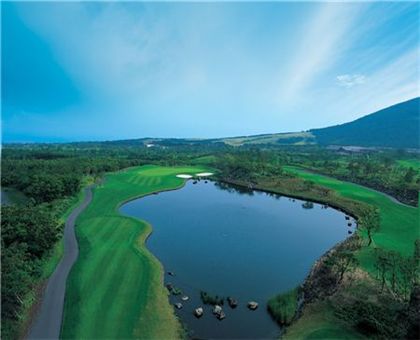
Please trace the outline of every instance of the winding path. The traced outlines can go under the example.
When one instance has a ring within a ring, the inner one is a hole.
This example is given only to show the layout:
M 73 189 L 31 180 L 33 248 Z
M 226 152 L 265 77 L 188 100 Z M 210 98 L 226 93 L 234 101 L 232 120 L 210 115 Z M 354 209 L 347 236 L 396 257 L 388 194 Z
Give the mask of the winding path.
M 42 297 L 41 305 L 28 332 L 27 339 L 58 339 L 60 334 L 63 312 L 66 283 L 68 275 L 72 267 L 78 256 L 79 251 L 75 231 L 75 221 L 82 211 L 88 206 L 92 199 L 92 191 L 93 185 L 85 187 L 85 196 L 84 200 L 69 216 L 65 224 L 63 239 L 64 241 L 64 255 L 54 272 L 49 279 L 45 290 Z

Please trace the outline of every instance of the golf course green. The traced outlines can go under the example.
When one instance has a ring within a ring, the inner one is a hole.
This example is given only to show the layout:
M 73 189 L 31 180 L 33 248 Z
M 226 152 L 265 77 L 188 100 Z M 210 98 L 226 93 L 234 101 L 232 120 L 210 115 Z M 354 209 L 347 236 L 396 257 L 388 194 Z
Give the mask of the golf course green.
M 334 194 L 349 199 L 366 203 L 378 208 L 380 217 L 380 229 L 373 234 L 373 241 L 370 247 L 364 246 L 358 251 L 357 256 L 361 267 L 372 275 L 376 275 L 374 255 L 374 248 L 397 251 L 404 256 L 412 256 L 414 249 L 414 241 L 420 237 L 419 217 L 420 209 L 401 204 L 384 194 L 359 185 L 312 173 L 301 168 L 290 166 L 285 166 L 284 170 L 294 174 L 305 180 L 311 181 L 324 187 L 334 190 Z M 355 339 L 361 337 L 361 334 L 356 333 L 350 326 L 335 316 L 329 302 L 318 302 L 316 306 L 310 305 L 306 308 L 304 315 L 287 330 L 285 339 Z M 358 233 L 363 237 L 367 237 L 362 228 Z
M 374 272 L 373 263 L 373 248 L 378 247 L 399 252 L 402 256 L 409 256 L 413 254 L 415 241 L 419 236 L 420 229 L 419 224 L 420 211 L 418 207 L 413 207 L 397 203 L 384 194 L 356 184 L 342 181 L 329 177 L 312 173 L 296 167 L 286 166 L 285 170 L 295 174 L 304 179 L 333 190 L 339 195 L 356 201 L 360 201 L 374 206 L 379 209 L 380 219 L 380 227 L 378 232 L 374 233 L 373 238 L 373 243 L 374 247 L 363 247 L 358 255 L 361 266 L 371 272 Z M 363 230 L 360 235 L 364 235 Z
M 77 220 L 76 231 L 79 244 L 79 257 L 70 274 L 67 284 L 61 338 L 173 338 L 182 334 L 182 328 L 168 302 L 167 291 L 163 285 L 163 272 L 160 262 L 145 248 L 144 243 L 151 231 L 151 226 L 146 223 L 130 217 L 120 215 L 117 210 L 121 204 L 129 200 L 159 191 L 175 189 L 184 185 L 185 179 L 176 178 L 176 174 L 194 174 L 207 170 L 199 167 L 175 167 L 141 166 L 110 174 L 105 177 L 104 184 L 95 187 L 93 201 Z
M 185 180 L 175 176 L 179 174 L 194 174 L 208 170 L 201 167 L 161 167 L 152 165 L 132 168 L 107 175 L 103 184 L 96 186 L 92 202 L 77 220 L 76 230 L 80 250 L 79 257 L 70 274 L 67 286 L 61 337 L 67 338 L 172 338 L 182 335 L 182 327 L 168 302 L 168 294 L 163 285 L 163 273 L 161 263 L 145 248 L 144 243 L 151 231 L 151 226 L 144 222 L 130 217 L 120 215 L 118 209 L 122 204 L 132 199 L 156 192 L 178 188 L 184 185 Z M 415 240 L 418 236 L 419 209 L 396 203 L 385 195 L 361 186 L 312 173 L 296 167 L 288 166 L 283 169 L 302 178 L 333 190 L 337 194 L 349 199 L 370 204 L 379 208 L 380 216 L 380 230 L 373 235 L 373 246 L 397 251 L 406 256 L 412 254 Z M 362 247 L 358 254 L 361 266 L 368 271 L 373 272 L 373 247 Z

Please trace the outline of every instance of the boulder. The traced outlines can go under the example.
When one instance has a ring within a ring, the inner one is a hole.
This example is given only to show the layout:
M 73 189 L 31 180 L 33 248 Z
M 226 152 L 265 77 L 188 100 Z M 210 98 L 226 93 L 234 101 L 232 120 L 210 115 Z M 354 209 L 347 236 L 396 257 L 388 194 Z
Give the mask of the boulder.
M 218 305 L 215 305 L 213 310 L 213 314 L 217 314 L 216 315 L 221 313 L 222 311 L 222 307 Z
M 258 303 L 254 301 L 252 301 L 248 302 L 248 305 L 247 305 L 250 310 L 256 310 L 258 307 Z
M 202 307 L 199 307 L 194 310 L 194 315 L 198 318 L 200 318 L 202 315 L 203 317 L 204 311 Z
M 238 304 L 238 301 L 231 297 L 228 297 L 227 299 L 228 303 L 231 308 L 236 308 Z

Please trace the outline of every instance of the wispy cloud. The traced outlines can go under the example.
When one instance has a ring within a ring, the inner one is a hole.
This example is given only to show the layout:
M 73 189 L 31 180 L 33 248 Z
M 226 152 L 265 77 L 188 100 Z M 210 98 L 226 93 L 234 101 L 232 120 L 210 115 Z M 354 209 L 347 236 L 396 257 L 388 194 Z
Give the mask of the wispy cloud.
M 289 70 L 289 81 L 282 90 L 282 97 L 290 100 L 294 100 L 299 97 L 302 93 L 315 79 L 320 74 L 333 67 L 339 56 L 351 45 L 352 39 L 351 29 L 357 20 L 362 7 L 352 4 L 350 7 L 344 4 L 328 3 L 322 3 L 310 22 L 304 23 L 302 34 L 304 35 L 299 47 L 292 56 L 293 63 Z
M 343 123 L 392 105 L 401 102 L 420 96 L 419 71 L 419 63 L 420 49 L 415 47 L 395 59 L 389 60 L 387 64 L 383 65 L 369 75 L 368 80 L 362 86 L 340 87 L 335 85 L 335 89 L 323 94 L 322 100 L 330 100 L 330 105 L 324 112 L 319 126 L 334 123 Z M 333 102 L 329 99 L 334 98 Z
M 348 88 L 350 88 L 354 86 L 364 84 L 366 81 L 366 76 L 359 74 L 341 74 L 343 75 L 338 75 L 336 78 L 338 82 L 339 85 Z
M 377 110 L 383 107 L 389 106 L 399 102 L 407 100 L 420 95 L 419 80 L 419 63 L 420 51 L 419 47 L 415 47 L 395 59 L 390 61 L 381 68 L 369 76 L 369 81 L 364 86 L 357 89 L 349 100 L 352 104 L 350 107 L 354 107 L 355 112 L 360 111 L 360 107 L 367 113 Z
M 115 3 L 100 4 L 76 3 L 39 4 L 35 7 L 23 8 L 23 14 L 28 23 L 37 32 L 43 35 L 53 46 L 58 59 L 67 70 L 69 74 L 84 90 L 86 94 L 95 96 L 102 95 L 112 95 L 114 99 L 122 96 L 126 98 L 136 93 L 142 88 L 149 86 L 164 73 L 171 59 L 174 48 L 168 31 L 160 20 L 153 21 L 153 17 L 146 8 L 139 7 L 135 10 L 130 11 L 130 5 L 126 6 Z
M 418 95 L 419 63 L 417 21 L 419 9 L 409 4 L 323 3 L 141 3 L 98 2 L 48 3 L 39 2 L 35 4 L 16 3 L 24 22 L 51 50 L 55 60 L 80 91 L 82 98 L 70 108 L 41 112 L 28 110 L 25 115 L 18 113 L 7 123 L 16 131 L 23 130 L 28 133 L 38 127 L 39 133 L 74 135 L 112 138 L 146 136 L 186 136 L 205 137 L 300 130 L 347 121 L 372 111 Z M 30 58 L 24 41 L 16 41 Z

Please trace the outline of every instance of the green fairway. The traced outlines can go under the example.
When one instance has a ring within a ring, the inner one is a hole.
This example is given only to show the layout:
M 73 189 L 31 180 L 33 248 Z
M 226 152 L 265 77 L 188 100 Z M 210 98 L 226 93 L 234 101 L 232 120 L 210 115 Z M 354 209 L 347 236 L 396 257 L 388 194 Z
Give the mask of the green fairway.
M 397 251 L 406 256 L 413 254 L 415 240 L 420 237 L 419 220 L 419 208 L 411 207 L 403 205 L 393 202 L 390 198 L 383 194 L 355 184 L 308 172 L 299 168 L 287 166 L 283 168 L 307 180 L 311 180 L 317 184 L 327 187 L 336 191 L 338 194 L 351 199 L 364 202 L 378 207 L 380 212 L 380 230 L 373 235 L 374 245 L 385 249 Z M 371 250 L 364 247 L 360 255 L 360 259 L 364 267 L 371 270 L 369 256 L 370 258 Z
M 416 159 L 410 159 L 408 160 L 398 160 L 397 163 L 401 166 L 408 168 L 410 168 L 410 167 L 416 170 L 420 170 L 420 160 Z
M 167 291 L 163 284 L 163 274 L 161 265 L 155 257 L 145 248 L 144 243 L 151 230 L 151 225 L 133 218 L 120 215 L 117 210 L 121 204 L 131 199 L 159 191 L 179 188 L 184 184 L 184 180 L 174 176 L 181 173 L 193 174 L 207 170 L 199 167 L 172 167 L 142 166 L 107 175 L 104 184 L 95 189 L 93 200 L 77 221 L 76 231 L 80 250 L 79 257 L 70 274 L 67 286 L 63 325 L 61 337 L 68 338 L 172 338 L 180 336 L 182 331 L 181 326 L 168 302 Z

